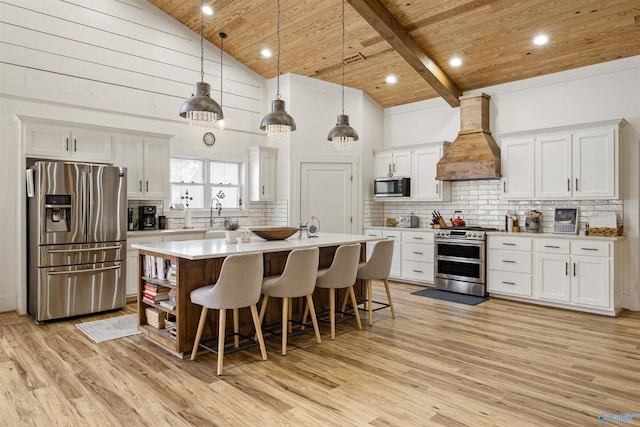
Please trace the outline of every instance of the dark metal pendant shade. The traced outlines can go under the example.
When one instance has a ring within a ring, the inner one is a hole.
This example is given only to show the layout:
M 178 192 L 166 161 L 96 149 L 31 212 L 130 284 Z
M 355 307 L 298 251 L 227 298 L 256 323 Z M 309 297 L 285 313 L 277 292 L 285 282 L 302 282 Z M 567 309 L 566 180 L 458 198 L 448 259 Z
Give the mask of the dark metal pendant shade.
M 331 129 L 328 135 L 328 140 L 331 141 L 335 140 L 337 138 L 349 138 L 353 141 L 357 141 L 359 138 L 357 132 L 349 124 L 349 116 L 342 114 L 337 116 L 337 122 L 335 127 Z
M 296 124 L 292 116 L 287 113 L 285 107 L 285 101 L 280 99 L 276 99 L 272 101 L 272 112 L 265 115 L 260 124 L 260 130 L 267 130 L 271 127 L 288 127 L 290 131 L 296 131 Z
M 196 82 L 194 85 L 193 95 L 182 104 L 181 106 L 179 115 L 184 118 L 188 118 L 190 114 L 199 113 L 204 113 L 202 114 L 210 113 L 214 115 L 214 121 L 223 116 L 222 109 L 218 103 L 210 97 L 210 84 L 203 82 Z

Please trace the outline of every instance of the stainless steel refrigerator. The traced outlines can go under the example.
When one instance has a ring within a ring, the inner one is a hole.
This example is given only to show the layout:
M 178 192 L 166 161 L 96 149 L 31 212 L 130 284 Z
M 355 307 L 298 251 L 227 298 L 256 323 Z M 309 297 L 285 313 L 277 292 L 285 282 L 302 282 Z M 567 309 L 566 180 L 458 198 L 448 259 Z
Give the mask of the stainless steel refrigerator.
M 125 274 L 127 219 L 126 180 L 126 169 L 121 167 L 63 162 L 41 162 L 36 163 L 27 171 L 28 191 L 28 310 L 37 322 L 63 318 L 119 308 L 125 305 Z

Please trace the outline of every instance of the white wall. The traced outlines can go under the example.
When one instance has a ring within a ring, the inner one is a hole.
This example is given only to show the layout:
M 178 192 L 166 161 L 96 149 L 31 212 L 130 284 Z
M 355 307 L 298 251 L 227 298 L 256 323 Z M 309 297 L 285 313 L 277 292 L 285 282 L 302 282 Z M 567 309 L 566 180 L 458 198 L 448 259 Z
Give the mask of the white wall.
M 640 243 L 639 230 L 640 132 L 640 56 L 624 59 L 554 74 L 486 88 L 464 94 L 484 92 L 490 95 L 491 130 L 499 143 L 501 134 L 506 133 L 625 118 L 629 125 L 625 130 L 625 136 L 621 149 L 621 196 L 624 206 L 624 228 L 628 250 L 625 266 L 628 279 L 624 286 L 625 306 L 640 311 Z M 385 109 L 385 147 L 393 147 L 414 144 L 420 142 L 446 140 L 453 141 L 459 129 L 459 108 L 451 108 L 441 100 L 432 100 Z M 491 181 L 467 181 L 453 184 L 454 197 L 480 198 L 494 190 Z M 425 215 L 436 207 L 424 203 L 419 206 L 409 206 L 421 210 Z M 615 210 L 620 201 L 608 201 L 605 208 Z M 389 214 L 385 213 L 367 213 L 372 218 L 379 218 Z M 591 209 L 603 208 L 597 202 L 588 203 Z M 499 223 L 499 218 L 489 218 L 488 224 Z M 495 215 L 504 215 L 504 210 L 498 209 Z M 404 207 L 393 206 L 391 210 L 398 210 Z

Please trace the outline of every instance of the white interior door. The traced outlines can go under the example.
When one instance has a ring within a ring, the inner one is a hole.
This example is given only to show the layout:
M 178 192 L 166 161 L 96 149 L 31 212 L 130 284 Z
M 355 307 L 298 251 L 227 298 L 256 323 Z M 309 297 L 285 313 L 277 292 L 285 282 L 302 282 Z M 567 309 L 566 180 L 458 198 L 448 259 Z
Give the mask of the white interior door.
M 351 163 L 325 163 L 303 162 L 300 166 L 301 175 L 300 180 L 300 217 L 302 221 L 310 221 L 311 216 L 315 216 L 319 219 L 321 232 L 353 234 L 353 197 L 356 193 L 353 188 L 353 172 Z

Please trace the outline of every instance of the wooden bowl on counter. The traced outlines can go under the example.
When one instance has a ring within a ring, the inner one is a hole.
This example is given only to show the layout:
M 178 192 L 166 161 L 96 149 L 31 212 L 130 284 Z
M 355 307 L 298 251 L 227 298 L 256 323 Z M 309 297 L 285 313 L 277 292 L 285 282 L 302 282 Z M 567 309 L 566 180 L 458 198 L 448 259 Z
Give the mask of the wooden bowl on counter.
M 267 226 L 263 227 L 250 227 L 249 230 L 253 232 L 257 236 L 266 240 L 282 240 L 286 239 L 294 234 L 298 231 L 298 227 L 286 227 L 274 226 L 270 227 Z

